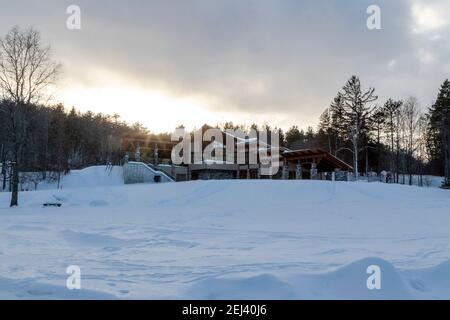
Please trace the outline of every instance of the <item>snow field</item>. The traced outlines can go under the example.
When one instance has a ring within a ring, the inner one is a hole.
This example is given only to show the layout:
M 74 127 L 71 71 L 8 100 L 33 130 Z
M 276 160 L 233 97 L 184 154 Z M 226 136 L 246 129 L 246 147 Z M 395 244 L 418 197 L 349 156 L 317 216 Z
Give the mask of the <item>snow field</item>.
M 78 177 L 64 177 L 63 190 L 47 190 L 20 193 L 20 208 L 8 208 L 9 194 L 0 194 L 0 298 L 15 299 L 163 299 L 355 299 L 450 299 L 450 195 L 447 190 L 414 187 L 390 184 L 355 182 L 242 180 L 224 181 L 203 181 L 161 184 L 123 185 L 118 172 L 116 178 L 96 177 L 102 169 L 97 168 Z M 65 289 L 68 265 L 79 265 L 82 272 L 82 291 Z M 378 265 L 382 273 L 382 290 L 367 290 L 368 265 Z M 63 204 L 61 208 L 43 208 L 42 204 L 56 199 Z

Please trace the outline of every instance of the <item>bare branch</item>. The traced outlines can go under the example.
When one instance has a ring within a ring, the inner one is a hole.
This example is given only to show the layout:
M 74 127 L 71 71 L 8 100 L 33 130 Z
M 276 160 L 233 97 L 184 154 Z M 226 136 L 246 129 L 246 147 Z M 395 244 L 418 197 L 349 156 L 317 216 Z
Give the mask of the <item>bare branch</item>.
M 39 32 L 32 28 L 22 31 L 18 27 L 14 27 L 4 38 L 0 38 L 0 90 L 4 99 L 13 101 L 18 104 L 23 104 L 38 103 L 41 98 L 45 95 L 45 91 L 50 85 L 54 84 L 61 69 L 61 65 L 54 62 L 51 58 L 51 48 L 42 46 Z

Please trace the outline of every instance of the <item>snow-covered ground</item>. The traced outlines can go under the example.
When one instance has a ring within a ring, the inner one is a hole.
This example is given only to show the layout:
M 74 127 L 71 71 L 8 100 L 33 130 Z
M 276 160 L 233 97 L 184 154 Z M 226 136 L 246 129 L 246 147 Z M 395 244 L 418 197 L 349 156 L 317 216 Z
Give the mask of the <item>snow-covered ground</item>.
M 251 180 L 209 181 L 140 185 L 122 185 L 118 167 L 105 177 L 106 168 L 94 168 L 63 178 L 63 190 L 47 190 L 20 193 L 20 208 L 8 209 L 9 193 L 0 193 L 0 298 L 50 299 L 54 298 L 187 299 L 254 299 L 427 298 L 450 298 L 450 192 L 446 190 L 377 183 L 353 182 Z M 82 274 L 81 291 L 65 289 L 68 265 L 79 265 Z M 368 277 L 367 268 L 370 264 L 381 267 L 382 290 L 368 290 L 366 283 Z M 63 207 L 43 208 L 42 203 L 60 201 Z
M 90 167 L 80 170 L 72 170 L 69 175 L 62 176 L 58 187 L 62 189 L 68 188 L 93 187 L 112 186 L 123 185 L 124 183 L 122 166 L 96 166 L 94 167 Z M 46 181 L 41 181 L 38 186 L 38 190 L 54 189 L 58 188 L 56 180 L 50 183 Z

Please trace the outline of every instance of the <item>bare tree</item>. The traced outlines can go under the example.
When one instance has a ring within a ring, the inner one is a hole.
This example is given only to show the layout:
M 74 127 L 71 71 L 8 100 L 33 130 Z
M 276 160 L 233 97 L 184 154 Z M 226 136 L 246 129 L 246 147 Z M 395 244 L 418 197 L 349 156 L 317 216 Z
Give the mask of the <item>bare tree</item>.
M 28 107 L 30 104 L 37 103 L 43 99 L 49 86 L 55 83 L 60 70 L 60 65 L 52 60 L 50 48 L 42 45 L 39 32 L 32 28 L 25 30 L 21 30 L 15 26 L 4 38 L 0 38 L 0 92 L 4 100 L 9 101 L 11 104 L 7 110 L 10 121 L 10 131 L 12 140 L 13 164 L 12 191 L 11 206 L 18 206 L 18 191 L 20 163 L 20 155 L 25 141 L 27 129 L 27 119 Z
M 403 106 L 403 110 L 405 127 L 405 146 L 406 166 L 406 170 L 409 176 L 409 185 L 412 185 L 413 165 L 413 157 L 418 148 L 419 132 L 419 122 L 421 114 L 420 114 L 418 102 L 415 97 L 409 97 L 405 102 Z
M 419 119 L 417 124 L 418 126 L 417 154 L 418 162 L 418 168 L 419 180 L 418 182 L 419 186 L 423 186 L 423 175 L 424 171 L 423 164 L 430 161 L 429 160 L 427 149 L 427 144 L 428 128 L 429 118 L 427 114 L 422 114 Z
M 390 149 L 390 171 L 395 173 L 394 179 L 398 183 L 398 174 L 399 166 L 398 162 L 399 156 L 399 143 L 398 139 L 399 135 L 399 127 L 398 125 L 400 121 L 400 110 L 403 104 L 403 100 L 395 101 L 390 99 L 384 104 L 383 111 L 386 117 L 385 126 L 388 142 Z

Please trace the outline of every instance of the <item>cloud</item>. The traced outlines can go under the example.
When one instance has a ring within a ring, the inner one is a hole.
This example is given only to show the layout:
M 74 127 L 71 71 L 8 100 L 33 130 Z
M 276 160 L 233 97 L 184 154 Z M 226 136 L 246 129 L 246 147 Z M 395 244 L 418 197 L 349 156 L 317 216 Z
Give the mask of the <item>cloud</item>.
M 413 21 L 413 31 L 417 33 L 425 33 L 434 31 L 442 29 L 450 24 L 450 3 L 447 1 L 434 1 L 412 0 L 412 5 L 411 9 Z
M 108 79 L 99 80 L 95 75 L 98 70 L 109 70 L 107 77 L 124 80 L 129 84 L 151 89 L 156 88 L 180 97 L 201 96 L 211 112 L 227 112 L 239 115 L 264 115 L 270 123 L 272 115 L 287 126 L 295 123 L 304 126 L 315 121 L 352 73 L 360 75 L 363 85 L 376 87 L 381 100 L 391 97 L 402 98 L 404 94 L 414 93 L 425 103 L 429 103 L 446 75 L 449 58 L 448 31 L 447 1 L 400 0 L 396 1 L 383 0 L 377 1 L 382 13 L 382 30 L 368 30 L 366 26 L 367 8 L 374 1 L 365 0 L 343 1 L 321 0 L 241 0 L 103 1 L 78 0 L 82 15 L 82 30 L 78 32 L 65 30 L 65 8 L 71 1 L 41 1 L 23 14 L 21 0 L 8 5 L 0 14 L 0 27 L 13 21 L 21 25 L 34 24 L 49 40 L 66 67 L 66 82 L 94 86 L 100 81 L 106 83 Z M 4 16 L 16 18 L 4 20 Z

